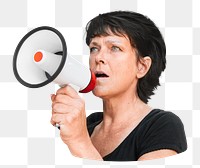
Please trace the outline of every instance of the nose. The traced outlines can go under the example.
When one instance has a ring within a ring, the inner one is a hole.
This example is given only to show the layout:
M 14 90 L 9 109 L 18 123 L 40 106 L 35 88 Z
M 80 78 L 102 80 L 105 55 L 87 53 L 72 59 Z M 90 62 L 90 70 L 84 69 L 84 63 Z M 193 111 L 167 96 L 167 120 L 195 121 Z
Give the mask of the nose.
M 102 50 L 100 50 L 100 52 L 96 55 L 95 60 L 97 64 L 106 64 L 107 63 L 107 59 L 106 55 L 107 55 L 106 51 Z

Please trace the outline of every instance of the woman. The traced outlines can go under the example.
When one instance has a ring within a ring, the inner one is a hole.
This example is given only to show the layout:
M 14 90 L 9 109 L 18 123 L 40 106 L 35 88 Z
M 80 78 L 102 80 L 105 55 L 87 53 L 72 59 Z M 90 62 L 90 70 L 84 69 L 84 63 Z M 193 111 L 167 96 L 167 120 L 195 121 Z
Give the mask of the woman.
M 165 68 L 166 60 L 165 56 L 166 52 L 164 41 L 160 32 L 153 22 L 149 18 L 137 13 L 125 11 L 117 11 L 100 15 L 91 20 L 88 24 L 86 28 L 87 33 L 86 42 L 90 49 L 90 59 L 89 61 L 91 70 L 96 74 L 97 80 L 96 85 L 93 91 L 94 95 L 101 98 L 103 102 L 103 113 L 96 113 L 92 114 L 86 119 L 84 101 L 71 86 L 67 86 L 58 90 L 56 95 L 52 95 L 52 117 L 51 121 L 52 125 L 60 123 L 60 135 L 63 141 L 68 147 L 73 155 L 80 157 L 91 159 L 111 161 L 130 161 L 154 159 L 170 156 L 185 151 L 187 147 L 186 139 L 182 122 L 175 114 L 158 109 L 153 109 L 147 104 L 150 97 L 159 84 L 159 78 L 162 72 Z

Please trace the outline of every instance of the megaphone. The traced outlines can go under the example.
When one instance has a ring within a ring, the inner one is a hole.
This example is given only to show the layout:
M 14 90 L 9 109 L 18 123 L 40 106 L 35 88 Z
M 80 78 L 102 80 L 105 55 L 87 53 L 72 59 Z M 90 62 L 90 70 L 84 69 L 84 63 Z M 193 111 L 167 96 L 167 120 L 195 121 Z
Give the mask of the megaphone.
M 67 48 L 65 40 L 62 34 L 55 28 L 46 26 L 42 26 L 34 29 L 27 33 L 21 40 L 17 46 L 14 54 L 13 61 L 13 68 L 14 74 L 17 80 L 22 84 L 27 87 L 32 88 L 38 88 L 46 85 L 50 83 L 50 82 L 54 82 L 62 87 L 68 84 L 72 84 L 77 86 L 80 88 L 79 92 L 86 93 L 94 89 L 95 85 L 96 78 L 94 73 L 88 68 L 68 54 L 67 53 Z

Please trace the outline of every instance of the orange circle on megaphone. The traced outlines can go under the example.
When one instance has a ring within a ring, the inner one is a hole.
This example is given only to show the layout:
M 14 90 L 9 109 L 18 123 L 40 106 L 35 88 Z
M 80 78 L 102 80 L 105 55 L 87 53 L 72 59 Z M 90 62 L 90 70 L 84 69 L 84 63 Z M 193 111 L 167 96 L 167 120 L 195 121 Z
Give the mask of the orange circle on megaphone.
M 43 56 L 42 52 L 36 52 L 34 56 L 35 63 L 36 62 L 40 62 L 42 60 Z

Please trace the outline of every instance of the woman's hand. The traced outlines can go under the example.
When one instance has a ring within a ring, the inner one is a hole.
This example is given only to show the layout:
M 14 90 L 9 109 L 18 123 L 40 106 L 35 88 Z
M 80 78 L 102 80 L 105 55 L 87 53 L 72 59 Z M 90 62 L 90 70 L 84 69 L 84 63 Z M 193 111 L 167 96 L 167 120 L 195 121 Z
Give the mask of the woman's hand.
M 51 96 L 52 102 L 52 113 L 51 124 L 55 126 L 56 123 L 60 125 L 60 136 L 64 143 L 68 145 L 70 145 L 73 141 L 73 145 L 75 143 L 81 143 L 88 139 L 89 136 L 87 130 L 86 123 L 85 102 L 71 86 L 67 85 L 68 86 L 59 89 L 56 93 L 56 94 Z
M 75 156 L 83 158 L 99 160 L 103 160 L 101 156 L 93 145 L 89 136 L 87 129 L 86 122 L 86 118 L 85 105 L 84 101 L 78 94 L 71 86 L 65 86 L 67 87 L 60 88 L 56 93 L 56 94 L 51 96 L 52 102 L 52 114 L 51 123 L 52 125 L 59 124 L 60 126 L 60 136 L 62 140 L 68 147 L 71 153 Z

